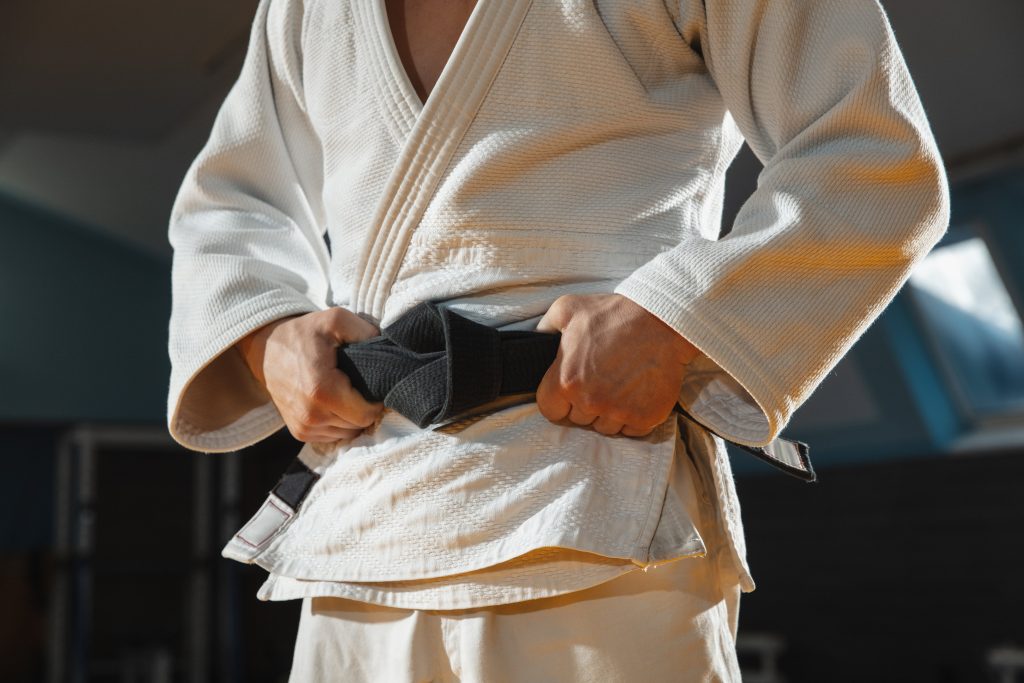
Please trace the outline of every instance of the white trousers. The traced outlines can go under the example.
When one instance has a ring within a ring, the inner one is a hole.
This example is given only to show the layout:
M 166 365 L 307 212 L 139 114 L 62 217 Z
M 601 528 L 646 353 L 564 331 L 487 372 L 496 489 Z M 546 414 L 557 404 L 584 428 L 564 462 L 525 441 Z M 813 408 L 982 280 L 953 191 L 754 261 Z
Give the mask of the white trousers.
M 507 605 L 459 610 L 408 610 L 331 597 L 304 598 L 289 683 L 341 682 L 346 683 L 635 683 L 639 681 L 678 683 L 741 680 L 735 648 L 741 590 L 719 518 L 705 498 L 701 533 L 709 554 L 703 558 L 685 558 L 644 571 L 639 569 L 591 588 L 559 596 Z

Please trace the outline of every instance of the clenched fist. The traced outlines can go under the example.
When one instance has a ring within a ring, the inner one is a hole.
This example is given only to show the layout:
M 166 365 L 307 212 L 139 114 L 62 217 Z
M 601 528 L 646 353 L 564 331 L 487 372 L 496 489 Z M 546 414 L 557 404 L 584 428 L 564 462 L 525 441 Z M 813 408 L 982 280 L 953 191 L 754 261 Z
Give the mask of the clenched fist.
M 293 436 L 302 442 L 323 443 L 351 440 L 376 421 L 383 409 L 383 403 L 370 403 L 352 386 L 347 376 L 337 368 L 337 348 L 344 343 L 361 341 L 381 334 L 376 326 L 344 308 L 334 307 L 329 309 L 280 319 L 256 330 L 236 344 L 256 378 L 267 390 Z
M 567 295 L 557 298 L 538 324 L 537 330 L 543 332 L 562 332 L 556 358 L 543 377 L 536 394 L 538 409 L 549 421 L 556 422 L 566 419 L 577 425 L 589 426 L 604 435 L 646 436 L 668 418 L 678 398 L 687 365 L 702 352 L 652 313 L 620 294 L 591 295 Z

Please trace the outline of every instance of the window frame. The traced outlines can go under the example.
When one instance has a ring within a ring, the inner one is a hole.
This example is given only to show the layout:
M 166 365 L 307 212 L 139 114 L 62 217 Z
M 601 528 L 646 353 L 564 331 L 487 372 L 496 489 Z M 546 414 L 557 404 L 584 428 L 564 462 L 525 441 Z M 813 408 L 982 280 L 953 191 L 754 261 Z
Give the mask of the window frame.
M 906 290 L 914 326 L 918 331 L 958 414 L 967 426 L 966 434 L 1009 428 L 1024 428 L 1024 396 L 1017 407 L 981 412 L 969 397 L 960 374 L 944 349 L 940 336 L 929 321 L 920 300 L 918 292 L 908 279 Z M 1024 303 L 1014 284 L 1014 279 L 1007 264 L 998 249 L 992 248 L 995 242 L 987 222 L 979 217 L 957 224 L 952 224 L 931 252 L 971 239 L 980 238 L 987 250 L 997 274 L 1019 319 L 1024 323 Z

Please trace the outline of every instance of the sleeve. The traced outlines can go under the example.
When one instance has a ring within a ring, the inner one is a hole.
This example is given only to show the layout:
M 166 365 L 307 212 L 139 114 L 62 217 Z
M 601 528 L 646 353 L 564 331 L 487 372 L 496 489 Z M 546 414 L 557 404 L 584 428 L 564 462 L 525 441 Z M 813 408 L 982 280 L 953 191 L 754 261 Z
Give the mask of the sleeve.
M 172 306 L 169 325 L 170 380 L 168 398 L 168 429 L 173 438 L 188 449 L 211 452 L 235 450 L 259 441 L 284 426 L 282 417 L 233 344 L 242 337 L 277 318 L 324 309 L 329 301 L 329 253 L 323 237 L 325 223 L 321 201 L 321 147 L 308 117 L 301 88 L 301 3 L 288 0 L 260 0 L 240 74 L 217 113 L 210 136 L 186 174 L 172 208 L 168 235 L 172 248 Z
M 737 128 L 764 165 L 753 193 L 742 206 L 729 233 L 717 241 L 690 236 L 636 270 L 613 290 L 645 307 L 701 350 L 681 389 L 680 402 L 696 419 L 724 438 L 750 446 L 765 446 L 776 438 L 792 416 L 899 291 L 913 269 L 945 233 L 950 216 L 948 182 L 928 120 L 885 13 L 876 0 L 680 0 L 679 15 L 699 17 L 699 51 L 726 107 L 724 135 Z

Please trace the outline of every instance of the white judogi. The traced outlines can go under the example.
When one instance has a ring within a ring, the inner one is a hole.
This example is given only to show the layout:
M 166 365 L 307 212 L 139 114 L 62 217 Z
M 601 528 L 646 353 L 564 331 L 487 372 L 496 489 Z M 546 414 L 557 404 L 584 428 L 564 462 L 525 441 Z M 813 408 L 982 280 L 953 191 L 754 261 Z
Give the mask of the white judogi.
M 284 426 L 279 413 L 232 345 L 272 319 L 342 305 L 385 326 L 421 301 L 438 300 L 483 323 L 530 328 L 562 293 L 619 292 L 649 310 L 702 350 L 681 387 L 680 402 L 698 421 L 737 443 L 767 445 L 887 304 L 948 226 L 947 180 L 923 109 L 883 11 L 875 0 L 479 0 L 428 102 L 421 104 L 398 59 L 381 0 L 261 0 L 245 63 L 176 199 L 168 232 L 174 249 L 168 424 L 173 437 L 192 450 L 222 452 L 250 445 Z M 683 447 L 704 461 L 742 590 L 753 590 L 729 462 L 722 440 L 686 420 L 669 419 L 646 438 L 606 437 L 590 429 L 554 425 L 529 404 L 501 410 L 456 431 L 421 430 L 389 410 L 376 430 L 328 450 L 304 447 L 300 457 L 321 476 L 298 512 L 274 499 L 226 546 L 224 555 L 263 566 L 272 573 L 260 596 L 268 600 L 336 594 L 389 605 L 433 609 L 481 607 L 579 590 L 636 569 L 708 552 L 673 476 Z M 766 167 L 726 238 L 718 239 L 725 171 L 745 138 Z
M 348 683 L 419 683 L 559 683 L 572 681 L 610 683 L 706 683 L 741 680 L 736 644 L 741 591 L 721 524 L 704 483 L 708 481 L 706 465 L 687 454 L 680 458 L 676 487 L 682 491 L 696 484 L 697 495 L 691 512 L 709 549 L 706 558 L 672 562 L 644 571 L 635 570 L 599 585 L 559 596 L 485 608 L 454 610 L 406 610 L 335 597 L 306 597 L 303 602 L 290 677 L 290 682 L 341 681 Z

